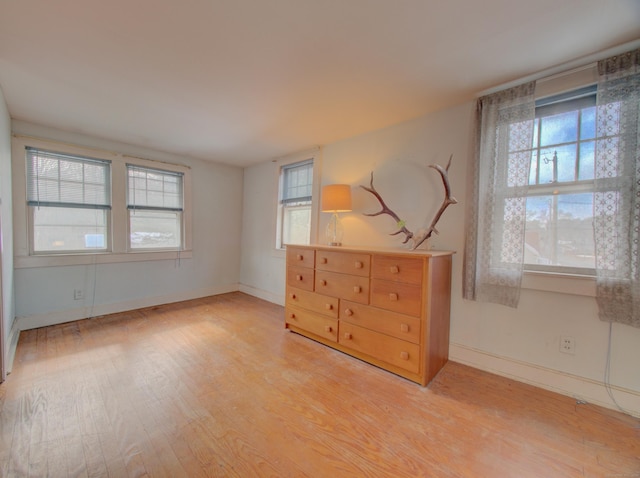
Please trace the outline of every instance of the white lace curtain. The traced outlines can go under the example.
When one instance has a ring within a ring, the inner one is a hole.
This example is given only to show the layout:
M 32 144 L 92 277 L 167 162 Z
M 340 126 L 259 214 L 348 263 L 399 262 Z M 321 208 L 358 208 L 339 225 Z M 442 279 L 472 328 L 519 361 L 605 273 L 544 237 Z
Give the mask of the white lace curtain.
M 640 142 L 639 138 L 640 106 L 640 49 L 628 53 L 609 58 L 598 63 L 597 116 L 597 136 L 595 166 L 594 226 L 596 255 L 596 274 L 597 278 L 596 295 L 601 320 L 622 323 L 640 328 Z
M 516 308 L 519 300 L 523 267 L 527 192 L 535 111 L 535 82 L 523 85 L 480 98 L 477 103 L 476 120 L 476 161 L 473 169 L 467 221 L 467 230 L 464 265 L 463 296 L 468 299 L 501 304 Z

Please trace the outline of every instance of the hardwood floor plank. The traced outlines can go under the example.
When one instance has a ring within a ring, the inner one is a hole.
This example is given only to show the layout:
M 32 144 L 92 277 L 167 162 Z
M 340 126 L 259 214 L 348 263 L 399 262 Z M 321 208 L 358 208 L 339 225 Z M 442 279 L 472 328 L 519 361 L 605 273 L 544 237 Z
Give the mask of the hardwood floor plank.
M 283 308 L 237 292 L 22 332 L 11 375 L 0 387 L 0 476 L 221 477 L 457 477 L 579 477 L 638 476 L 640 472 L 640 420 L 450 362 L 427 389 L 283 329 Z

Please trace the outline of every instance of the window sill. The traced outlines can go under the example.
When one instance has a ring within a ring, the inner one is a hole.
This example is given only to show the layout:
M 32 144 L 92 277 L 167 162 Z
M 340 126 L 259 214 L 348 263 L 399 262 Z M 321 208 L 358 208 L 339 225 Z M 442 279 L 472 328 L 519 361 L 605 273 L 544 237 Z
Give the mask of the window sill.
M 18 269 L 23 268 L 30 268 L 85 265 L 151 261 L 188 259 L 192 258 L 192 250 L 186 251 L 165 251 L 151 252 L 147 251 L 141 252 L 117 253 L 91 254 L 67 254 L 53 255 L 31 256 L 14 256 L 14 268 Z
M 522 288 L 528 289 L 568 294 L 592 297 L 595 297 L 596 283 L 596 277 L 532 271 L 525 271 L 522 282 Z

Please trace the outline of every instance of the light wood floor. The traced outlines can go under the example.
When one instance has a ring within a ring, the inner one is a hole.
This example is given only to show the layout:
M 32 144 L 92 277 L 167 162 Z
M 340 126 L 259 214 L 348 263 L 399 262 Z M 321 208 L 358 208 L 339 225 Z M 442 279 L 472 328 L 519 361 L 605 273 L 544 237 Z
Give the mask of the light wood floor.
M 453 363 L 449 362 L 427 389 L 284 330 L 282 308 L 240 293 L 236 293 L 22 332 L 12 373 L 0 388 L 0 476 L 109 476 L 356 477 L 640 477 L 640 420 Z

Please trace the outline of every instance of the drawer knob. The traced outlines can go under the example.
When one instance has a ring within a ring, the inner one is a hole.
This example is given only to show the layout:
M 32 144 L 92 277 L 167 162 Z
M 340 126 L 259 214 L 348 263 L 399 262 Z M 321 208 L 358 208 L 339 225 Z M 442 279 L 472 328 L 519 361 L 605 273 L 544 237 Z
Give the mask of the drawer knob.
M 396 293 L 389 293 L 389 300 L 392 301 L 397 301 L 398 299 L 398 294 Z
M 332 332 L 332 327 L 327 325 L 326 327 L 325 325 L 325 332 L 329 332 L 328 333 Z
M 303 280 L 303 276 L 299 274 L 297 275 L 296 276 L 296 280 L 301 281 Z
M 325 286 L 326 286 L 327 282 L 327 281 L 323 279 L 321 280 L 320 281 L 320 285 Z
M 296 257 L 298 261 L 303 261 L 304 258 L 302 254 L 297 254 L 297 256 Z
M 347 332 L 345 333 L 344 334 L 344 338 L 347 340 L 351 340 L 352 338 L 352 334 Z
M 320 260 L 320 263 L 323 264 L 327 264 L 328 261 L 326 257 L 322 257 Z
M 347 308 L 346 310 L 345 308 L 345 315 L 350 316 L 354 315 L 353 314 L 353 311 L 351 309 Z
M 408 360 L 409 358 L 409 353 L 405 351 L 402 351 L 400 354 L 400 358 L 403 360 Z
M 355 268 L 358 269 L 362 269 L 363 267 L 363 263 L 360 261 L 356 261 L 355 264 Z
M 408 333 L 409 332 L 409 328 L 408 324 L 404 324 L 404 323 L 400 325 L 401 332 L 406 333 Z
M 290 296 L 290 298 L 295 300 L 296 299 L 296 295 L 295 293 L 291 293 Z
M 396 267 L 395 265 L 390 267 L 390 272 L 393 274 L 397 274 L 399 273 L 399 269 L 397 265 Z
M 329 303 L 325 304 L 326 311 L 327 310 L 333 310 L 333 305 Z
M 354 289 L 354 293 L 360 293 L 361 291 L 362 290 L 360 286 L 354 286 L 353 291 Z
M 293 319 L 296 317 L 295 314 L 296 313 L 290 313 L 289 316 L 292 320 Z

